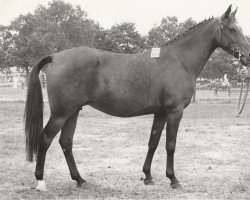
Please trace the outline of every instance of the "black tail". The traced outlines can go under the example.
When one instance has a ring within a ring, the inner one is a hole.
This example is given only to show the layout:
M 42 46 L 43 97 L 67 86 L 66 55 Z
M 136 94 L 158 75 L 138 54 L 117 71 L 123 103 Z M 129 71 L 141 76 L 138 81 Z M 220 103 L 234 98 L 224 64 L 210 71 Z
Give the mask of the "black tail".
M 43 66 L 47 64 L 52 62 L 52 56 L 48 56 L 41 59 L 32 70 L 30 76 L 29 80 L 27 96 L 26 103 L 24 118 L 25 124 L 26 148 L 27 160 L 32 162 L 33 160 L 33 154 L 37 155 L 38 147 L 38 142 L 39 136 L 42 131 L 43 127 L 43 99 L 41 85 L 38 75 Z

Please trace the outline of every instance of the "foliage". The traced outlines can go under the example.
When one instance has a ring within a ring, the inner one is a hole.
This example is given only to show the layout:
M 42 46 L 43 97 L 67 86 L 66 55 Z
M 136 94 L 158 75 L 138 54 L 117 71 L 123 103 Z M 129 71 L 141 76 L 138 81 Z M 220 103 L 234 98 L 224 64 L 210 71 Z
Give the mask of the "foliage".
M 211 80 L 222 78 L 225 72 L 226 73 L 228 74 L 228 79 L 230 80 L 234 80 L 238 79 L 238 73 L 237 71 L 239 67 L 239 65 L 234 63 L 234 61 L 231 55 L 221 49 L 218 49 L 212 54 L 210 58 L 206 64 L 204 69 L 201 74 L 200 77 L 208 79 L 213 79 Z
M 49 7 L 40 6 L 36 9 L 34 14 L 21 15 L 13 21 L 9 27 L 9 30 L 12 35 L 12 42 L 11 53 L 13 60 L 10 66 L 17 66 L 20 68 L 25 68 L 28 73 L 28 67 L 33 65 L 39 58 L 45 55 L 64 50 L 72 47 L 84 45 L 90 46 L 95 35 L 91 33 L 99 26 L 92 21 L 86 18 L 87 15 L 85 11 L 82 11 L 80 7 L 73 8 L 72 5 L 64 3 L 63 1 L 54 1 L 49 3 Z
M 121 53 L 127 53 L 129 54 L 141 52 L 145 49 L 145 38 L 142 37 L 135 29 L 135 24 L 133 23 L 128 23 L 124 22 L 126 23 L 117 24 L 111 27 L 111 28 L 107 33 L 107 41 L 109 49 L 108 50 Z
M 153 27 L 149 32 L 148 35 L 148 46 L 152 47 L 155 46 L 161 46 L 166 43 L 168 42 L 178 35 L 184 32 L 196 24 L 196 22 L 190 18 L 185 21 L 181 23 L 179 23 L 177 17 L 173 16 L 175 17 L 169 17 L 163 18 L 160 25 L 158 26 Z
M 10 54 L 9 49 L 11 45 L 10 39 L 11 37 L 11 35 L 6 26 L 1 26 L 0 24 L 0 71 L 5 71 L 8 67 L 8 61 L 11 59 L 9 55 Z

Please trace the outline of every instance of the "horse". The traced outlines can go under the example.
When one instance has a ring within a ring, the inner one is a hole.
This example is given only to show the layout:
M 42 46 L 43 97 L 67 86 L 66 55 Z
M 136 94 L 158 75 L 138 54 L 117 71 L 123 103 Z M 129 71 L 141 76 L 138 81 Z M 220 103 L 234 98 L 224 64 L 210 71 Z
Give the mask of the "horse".
M 232 84 L 228 82 L 226 85 L 225 83 L 221 81 L 217 81 L 211 84 L 209 90 L 210 88 L 210 90 L 214 88 L 214 93 L 217 97 L 218 95 L 218 91 L 219 89 L 226 90 L 228 91 L 228 95 L 230 98 L 231 92 Z
M 46 184 L 43 178 L 46 153 L 54 138 L 61 129 L 59 142 L 67 162 L 71 177 L 80 188 L 86 182 L 81 176 L 77 168 L 72 151 L 74 133 L 79 112 L 83 106 L 88 105 L 107 114 L 120 117 L 129 117 L 154 114 L 153 121 L 146 158 L 142 170 L 145 175 L 144 184 L 150 185 L 155 183 L 151 174 L 151 165 L 154 154 L 159 142 L 163 129 L 166 123 L 166 150 L 167 154 L 166 177 L 170 179 L 170 187 L 176 189 L 183 187 L 175 175 L 174 166 L 174 156 L 178 129 L 184 110 L 190 103 L 194 90 L 196 78 L 201 72 L 210 56 L 219 46 L 233 56 L 236 51 L 241 51 L 241 62 L 247 65 L 249 61 L 250 46 L 237 22 L 235 16 L 237 9 L 231 13 L 231 4 L 223 15 L 204 20 L 169 42 L 161 46 L 158 56 L 151 56 L 152 49 L 138 54 L 126 54 L 109 52 L 87 47 L 78 47 L 53 54 L 43 57 L 33 68 L 30 75 L 25 111 L 25 131 L 27 160 L 33 161 L 35 155 L 37 160 L 35 172 L 35 176 L 38 182 L 37 190 L 41 190 L 39 183 Z M 44 129 L 43 127 L 43 100 L 40 82 L 38 76 L 39 72 L 46 64 L 46 70 L 48 99 L 50 108 L 50 117 Z

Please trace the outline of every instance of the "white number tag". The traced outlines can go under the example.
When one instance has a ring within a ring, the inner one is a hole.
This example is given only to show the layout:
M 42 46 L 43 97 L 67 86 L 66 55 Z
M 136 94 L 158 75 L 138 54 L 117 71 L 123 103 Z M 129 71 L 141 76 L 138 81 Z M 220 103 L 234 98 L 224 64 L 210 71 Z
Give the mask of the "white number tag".
M 152 48 L 151 53 L 151 58 L 159 58 L 160 56 L 160 48 Z

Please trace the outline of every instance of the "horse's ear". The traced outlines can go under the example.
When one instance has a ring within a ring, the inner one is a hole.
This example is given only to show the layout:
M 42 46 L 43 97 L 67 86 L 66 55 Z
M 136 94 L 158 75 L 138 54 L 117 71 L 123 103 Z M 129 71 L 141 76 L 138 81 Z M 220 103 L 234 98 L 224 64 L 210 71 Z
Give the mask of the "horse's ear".
M 221 17 L 221 21 L 225 20 L 223 19 L 228 19 L 229 17 L 230 12 L 231 14 L 231 9 L 232 5 L 230 5 L 227 10 Z
M 236 11 L 234 11 L 230 14 L 234 19 L 236 12 L 237 14 L 237 11 L 238 7 L 234 10 Z

